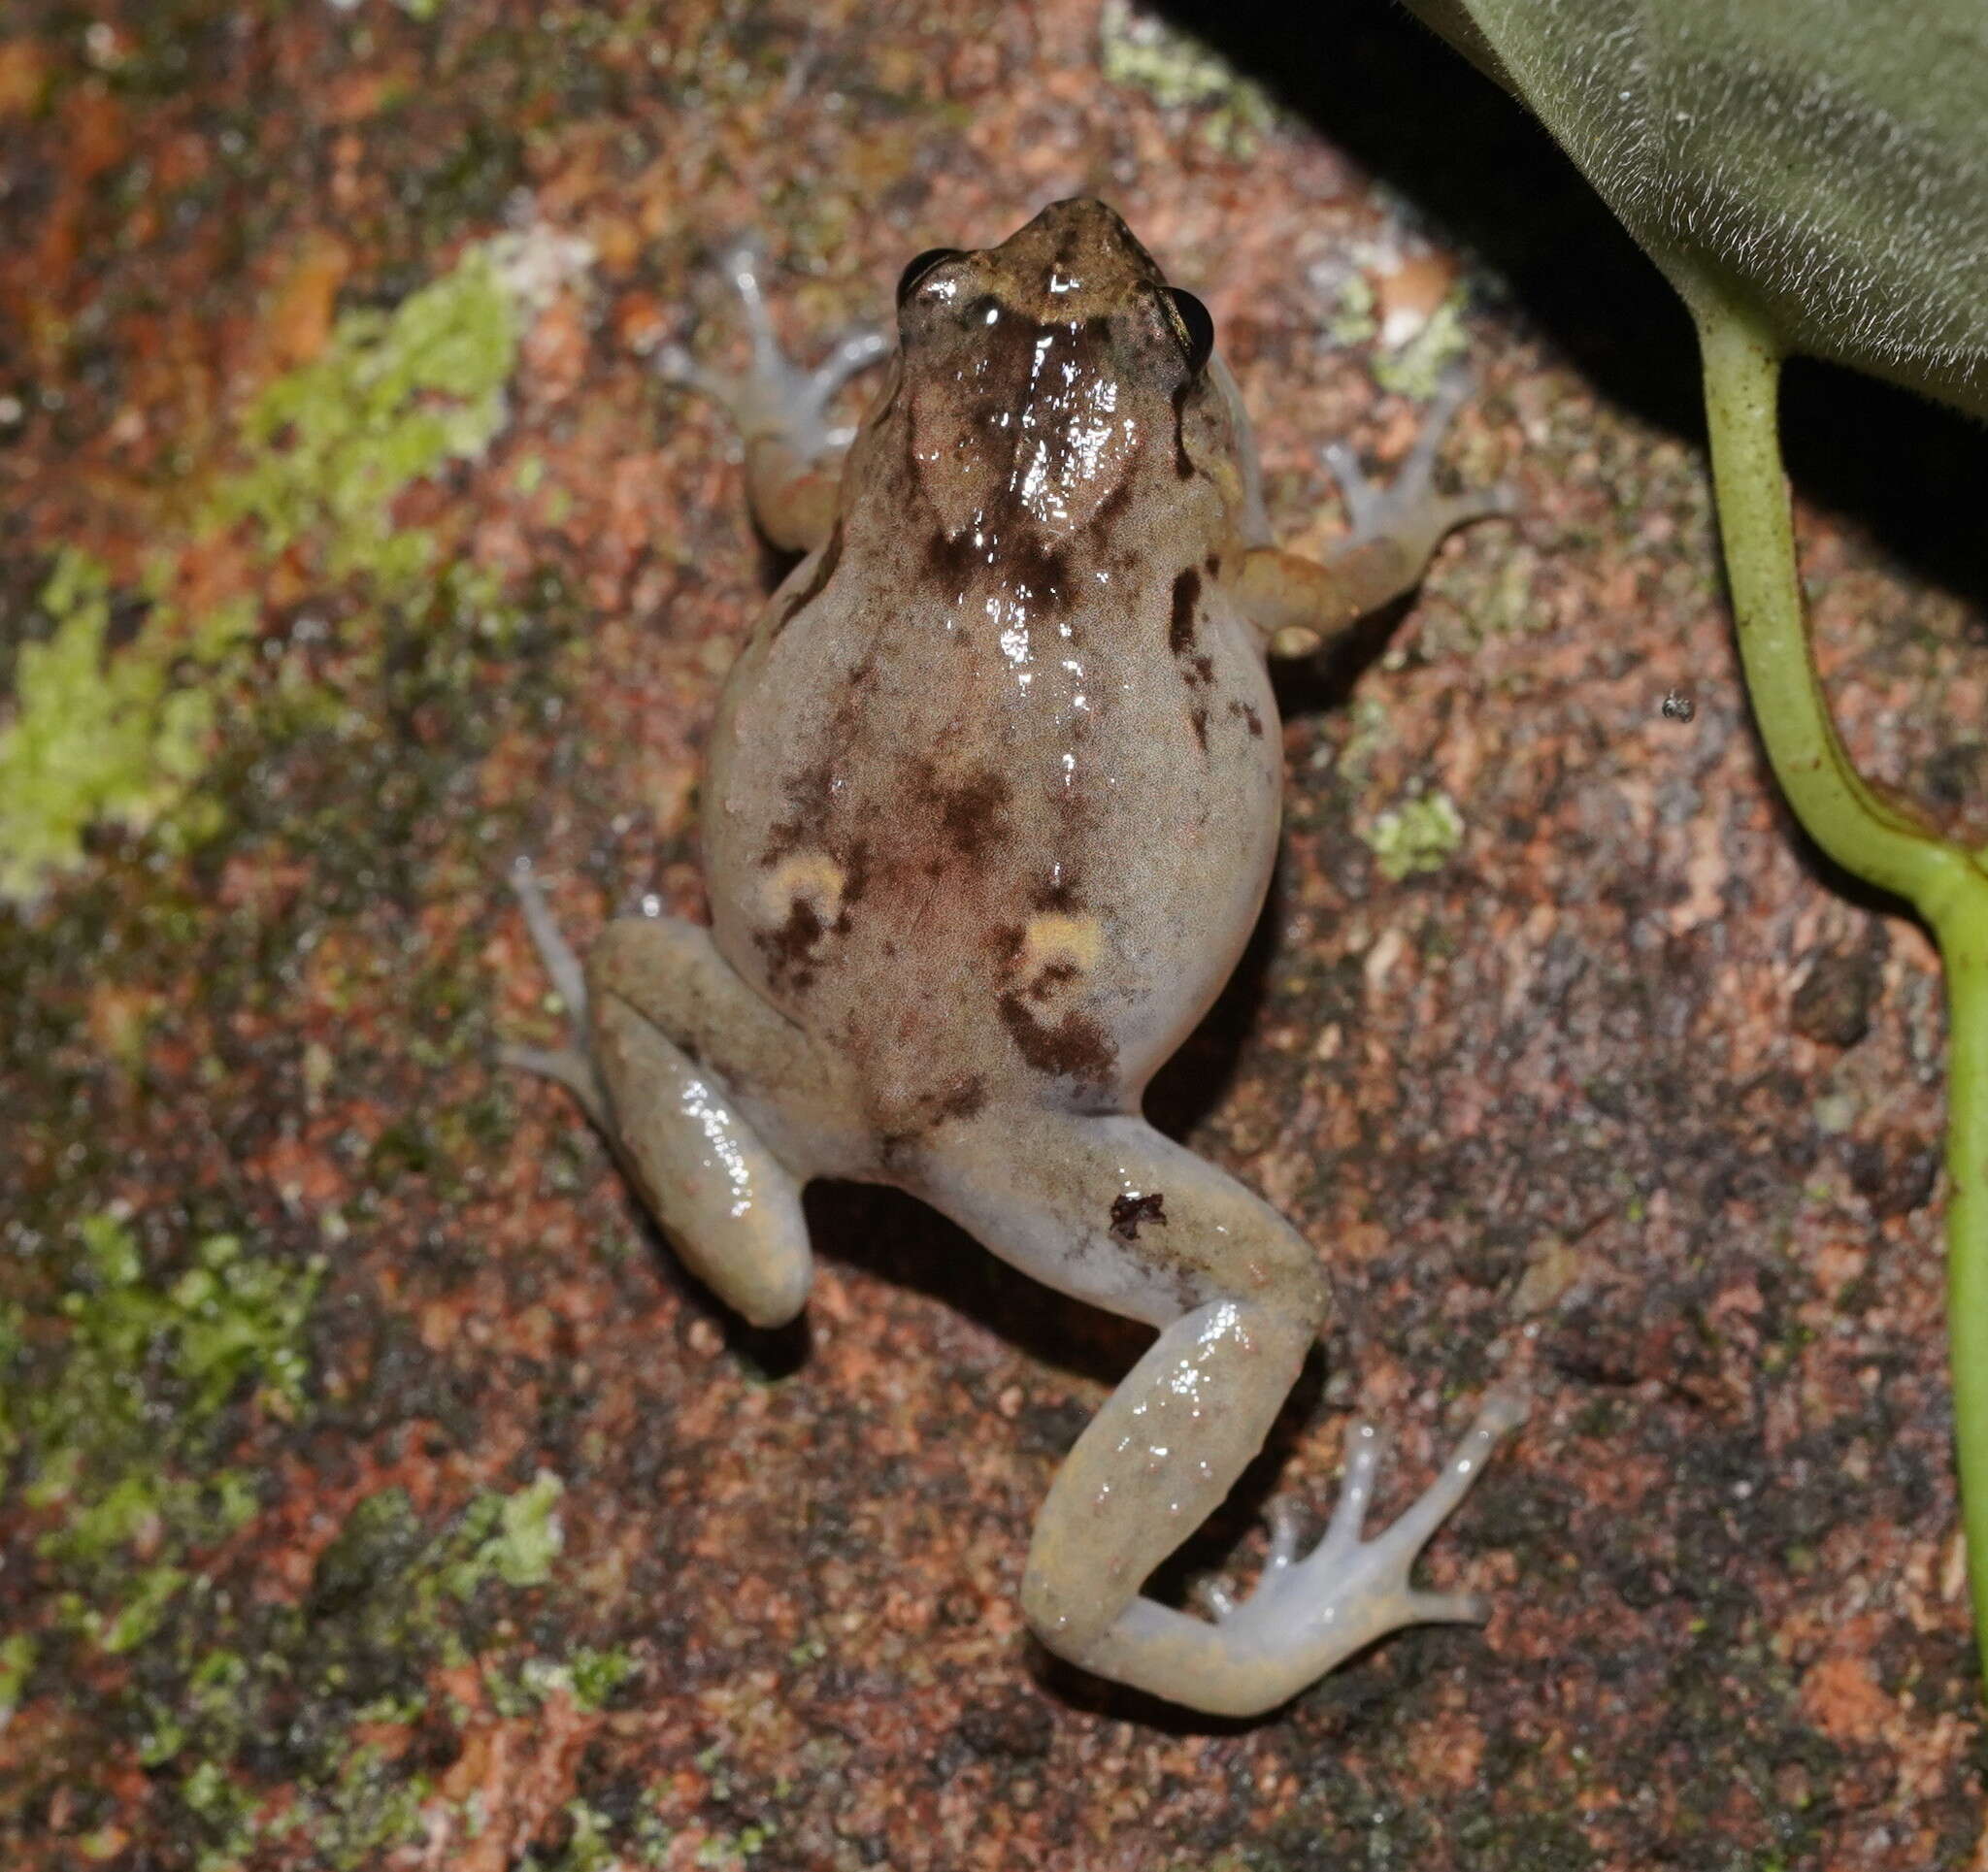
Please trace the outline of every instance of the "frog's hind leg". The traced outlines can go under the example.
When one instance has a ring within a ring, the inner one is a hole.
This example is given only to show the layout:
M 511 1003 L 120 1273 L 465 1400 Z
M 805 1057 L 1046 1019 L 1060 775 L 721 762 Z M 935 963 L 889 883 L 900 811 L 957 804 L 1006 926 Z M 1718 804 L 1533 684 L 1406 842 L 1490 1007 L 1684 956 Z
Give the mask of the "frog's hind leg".
M 700 927 L 665 919 L 625 919 L 609 925 L 582 969 L 560 935 L 527 870 L 513 876 L 533 939 L 575 1022 L 575 1042 L 555 1051 L 507 1047 L 504 1063 L 556 1078 L 571 1089 L 603 1133 L 685 1264 L 725 1302 L 759 1327 L 779 1326 L 797 1316 L 806 1299 L 812 1261 L 799 1193 L 812 1164 L 785 1162 L 767 1139 L 772 1098 L 793 1091 L 805 1099 L 815 1074 L 807 1040 L 735 975 Z
M 1323 1542 L 1300 1559 L 1288 1516 L 1276 1519 L 1272 1560 L 1254 1593 L 1239 1604 L 1216 1594 L 1212 1623 L 1140 1595 L 1145 1577 L 1215 1509 L 1264 1440 L 1325 1313 L 1325 1292 L 1311 1250 L 1278 1215 L 1240 1184 L 1130 1116 L 1085 1117 L 1034 1111 L 972 1121 L 937 1139 L 920 1191 L 1006 1259 L 1064 1292 L 1160 1327 L 1160 1336 L 1106 1402 L 1064 1461 L 1038 1520 L 1023 1583 L 1024 1614 L 1048 1648 L 1098 1674 L 1213 1714 L 1252 1715 L 1276 1706 L 1377 1636 L 1409 1623 L 1481 1621 L 1486 1611 L 1474 1596 L 1420 1593 L 1408 1578 L 1420 1549 L 1474 1479 L 1497 1436 L 1517 1418 L 1506 1400 L 1487 1405 L 1437 1484 L 1393 1526 L 1370 1543 L 1359 1538 L 1379 1450 L 1372 1429 L 1355 1430 L 1342 1502 Z

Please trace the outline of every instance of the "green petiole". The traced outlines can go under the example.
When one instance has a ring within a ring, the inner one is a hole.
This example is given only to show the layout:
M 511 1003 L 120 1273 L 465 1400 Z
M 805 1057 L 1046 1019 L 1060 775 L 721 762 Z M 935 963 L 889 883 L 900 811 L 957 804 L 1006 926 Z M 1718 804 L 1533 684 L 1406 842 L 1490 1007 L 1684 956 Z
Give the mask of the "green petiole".
M 1745 680 L 1775 776 L 1806 831 L 1830 857 L 1855 875 L 1908 902 L 1931 928 L 1944 962 L 1949 1016 L 1946 1232 L 1949 1330 L 1961 1509 L 1975 1626 L 1984 1678 L 1988 1680 L 1988 854 L 1970 854 L 1881 795 L 1859 774 L 1837 734 L 1811 656 L 1798 580 L 1791 514 L 1778 443 L 1777 401 L 1781 349 L 1762 323 L 1722 287 L 1700 278 L 1685 292 L 1699 326 L 1716 498 Z

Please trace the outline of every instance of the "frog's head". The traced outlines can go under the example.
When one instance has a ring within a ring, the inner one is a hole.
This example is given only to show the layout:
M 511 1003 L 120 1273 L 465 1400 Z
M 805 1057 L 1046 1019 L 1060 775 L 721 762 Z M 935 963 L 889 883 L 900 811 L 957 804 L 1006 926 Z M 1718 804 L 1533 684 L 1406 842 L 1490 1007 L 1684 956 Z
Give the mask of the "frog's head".
M 1198 300 L 1175 288 L 1117 214 L 1097 200 L 1053 203 L 1000 246 L 979 251 L 940 249 L 919 255 L 904 271 L 897 297 L 901 353 L 861 446 L 897 470 L 911 509 L 937 520 L 945 539 L 967 556 L 1054 541 L 1061 548 L 1087 533 L 1177 522 L 1184 508 L 1224 501 L 1222 462 L 1234 449 L 1226 402 L 1212 368 L 1213 324 Z

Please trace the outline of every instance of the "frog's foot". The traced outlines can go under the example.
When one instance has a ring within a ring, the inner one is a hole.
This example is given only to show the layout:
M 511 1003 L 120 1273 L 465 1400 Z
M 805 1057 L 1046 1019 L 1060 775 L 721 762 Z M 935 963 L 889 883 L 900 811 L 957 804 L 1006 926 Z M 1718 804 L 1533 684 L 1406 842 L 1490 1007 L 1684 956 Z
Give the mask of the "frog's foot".
M 720 262 L 739 297 L 751 347 L 750 363 L 742 374 L 722 372 L 699 363 L 680 345 L 665 345 L 655 360 L 662 378 L 712 398 L 730 413 L 747 442 L 774 442 L 799 463 L 811 463 L 846 445 L 854 431 L 829 425 L 828 412 L 837 394 L 853 376 L 881 358 L 890 343 L 881 331 L 862 329 L 845 335 L 814 369 L 805 371 L 790 361 L 779 343 L 761 284 L 762 254 L 751 242 L 739 242 Z
M 1442 440 L 1468 390 L 1468 376 L 1457 370 L 1442 381 L 1408 457 L 1385 489 L 1369 482 L 1350 448 L 1337 443 L 1324 450 L 1324 460 L 1341 484 L 1351 531 L 1317 563 L 1265 544 L 1243 554 L 1230 575 L 1231 588 L 1275 658 L 1313 656 L 1358 622 L 1413 590 L 1445 534 L 1460 526 L 1516 510 L 1514 496 L 1505 485 L 1445 496 L 1434 487 L 1434 464 Z
M 504 1043 L 497 1051 L 500 1065 L 556 1080 L 572 1092 L 597 1129 L 612 1134 L 604 1090 L 586 1039 L 588 1005 L 583 970 L 578 957 L 566 941 L 545 899 L 530 860 L 521 856 L 514 862 L 509 877 L 529 934 L 566 1015 L 569 1029 L 569 1044 L 556 1050 Z
M 1221 1635 L 1268 1663 L 1276 1657 L 1302 1659 L 1298 1681 L 1309 1682 L 1375 1638 L 1412 1623 L 1484 1623 L 1490 1608 L 1480 1593 L 1421 1592 L 1408 1583 L 1412 1564 L 1433 1534 L 1474 1485 L 1498 1440 L 1524 1420 L 1524 1407 L 1515 1397 L 1497 1394 L 1484 1404 L 1441 1475 L 1408 1511 L 1371 1542 L 1360 1538 L 1385 1442 L 1374 1425 L 1358 1422 L 1348 1434 L 1342 1489 L 1325 1536 L 1301 1559 L 1297 1524 L 1287 1505 L 1272 1509 L 1270 1554 L 1255 1589 L 1240 1601 L 1215 1585 L 1203 1588 L 1198 1598 L 1215 1619 Z
M 1379 1637 L 1410 1624 L 1483 1622 L 1489 1609 L 1480 1594 L 1419 1591 L 1409 1584 L 1409 1571 L 1421 1549 L 1476 1480 L 1493 1447 L 1525 1414 L 1517 1399 L 1500 1396 L 1486 1402 L 1439 1479 L 1401 1518 L 1371 1542 L 1360 1538 L 1381 1453 L 1380 1437 L 1364 1424 L 1350 1433 L 1344 1487 L 1326 1535 L 1310 1553 L 1301 1557 L 1296 1527 L 1288 1513 L 1273 1513 L 1271 1556 L 1254 1590 L 1239 1599 L 1218 1586 L 1204 1585 L 1195 1595 L 1212 1622 L 1136 1596 L 1110 1626 L 1072 1655 L 1094 1671 L 1213 1714 L 1247 1718 L 1274 1709 Z
M 1460 369 L 1449 372 L 1441 382 L 1413 445 L 1386 488 L 1377 487 L 1366 477 L 1352 449 L 1341 443 L 1327 445 L 1323 458 L 1339 483 L 1353 531 L 1339 550 L 1346 555 L 1381 542 L 1419 571 L 1448 532 L 1477 520 L 1512 513 L 1517 506 L 1511 489 L 1502 485 L 1445 496 L 1434 488 L 1434 465 L 1444 436 L 1471 388 L 1468 373 Z

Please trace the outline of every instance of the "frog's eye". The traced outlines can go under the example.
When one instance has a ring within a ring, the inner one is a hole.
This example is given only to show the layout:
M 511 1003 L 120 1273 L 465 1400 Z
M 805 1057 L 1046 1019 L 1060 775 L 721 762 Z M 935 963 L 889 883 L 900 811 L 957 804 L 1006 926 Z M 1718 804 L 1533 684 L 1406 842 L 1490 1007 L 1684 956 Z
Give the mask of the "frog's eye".
M 921 252 L 909 263 L 900 277 L 896 296 L 898 305 L 902 306 L 927 275 L 941 264 L 960 256 L 962 250 L 940 247 Z
M 1214 326 L 1211 316 L 1204 304 L 1193 294 L 1179 288 L 1170 288 L 1169 293 L 1186 337 L 1190 374 L 1198 375 L 1208 363 L 1214 345 Z

